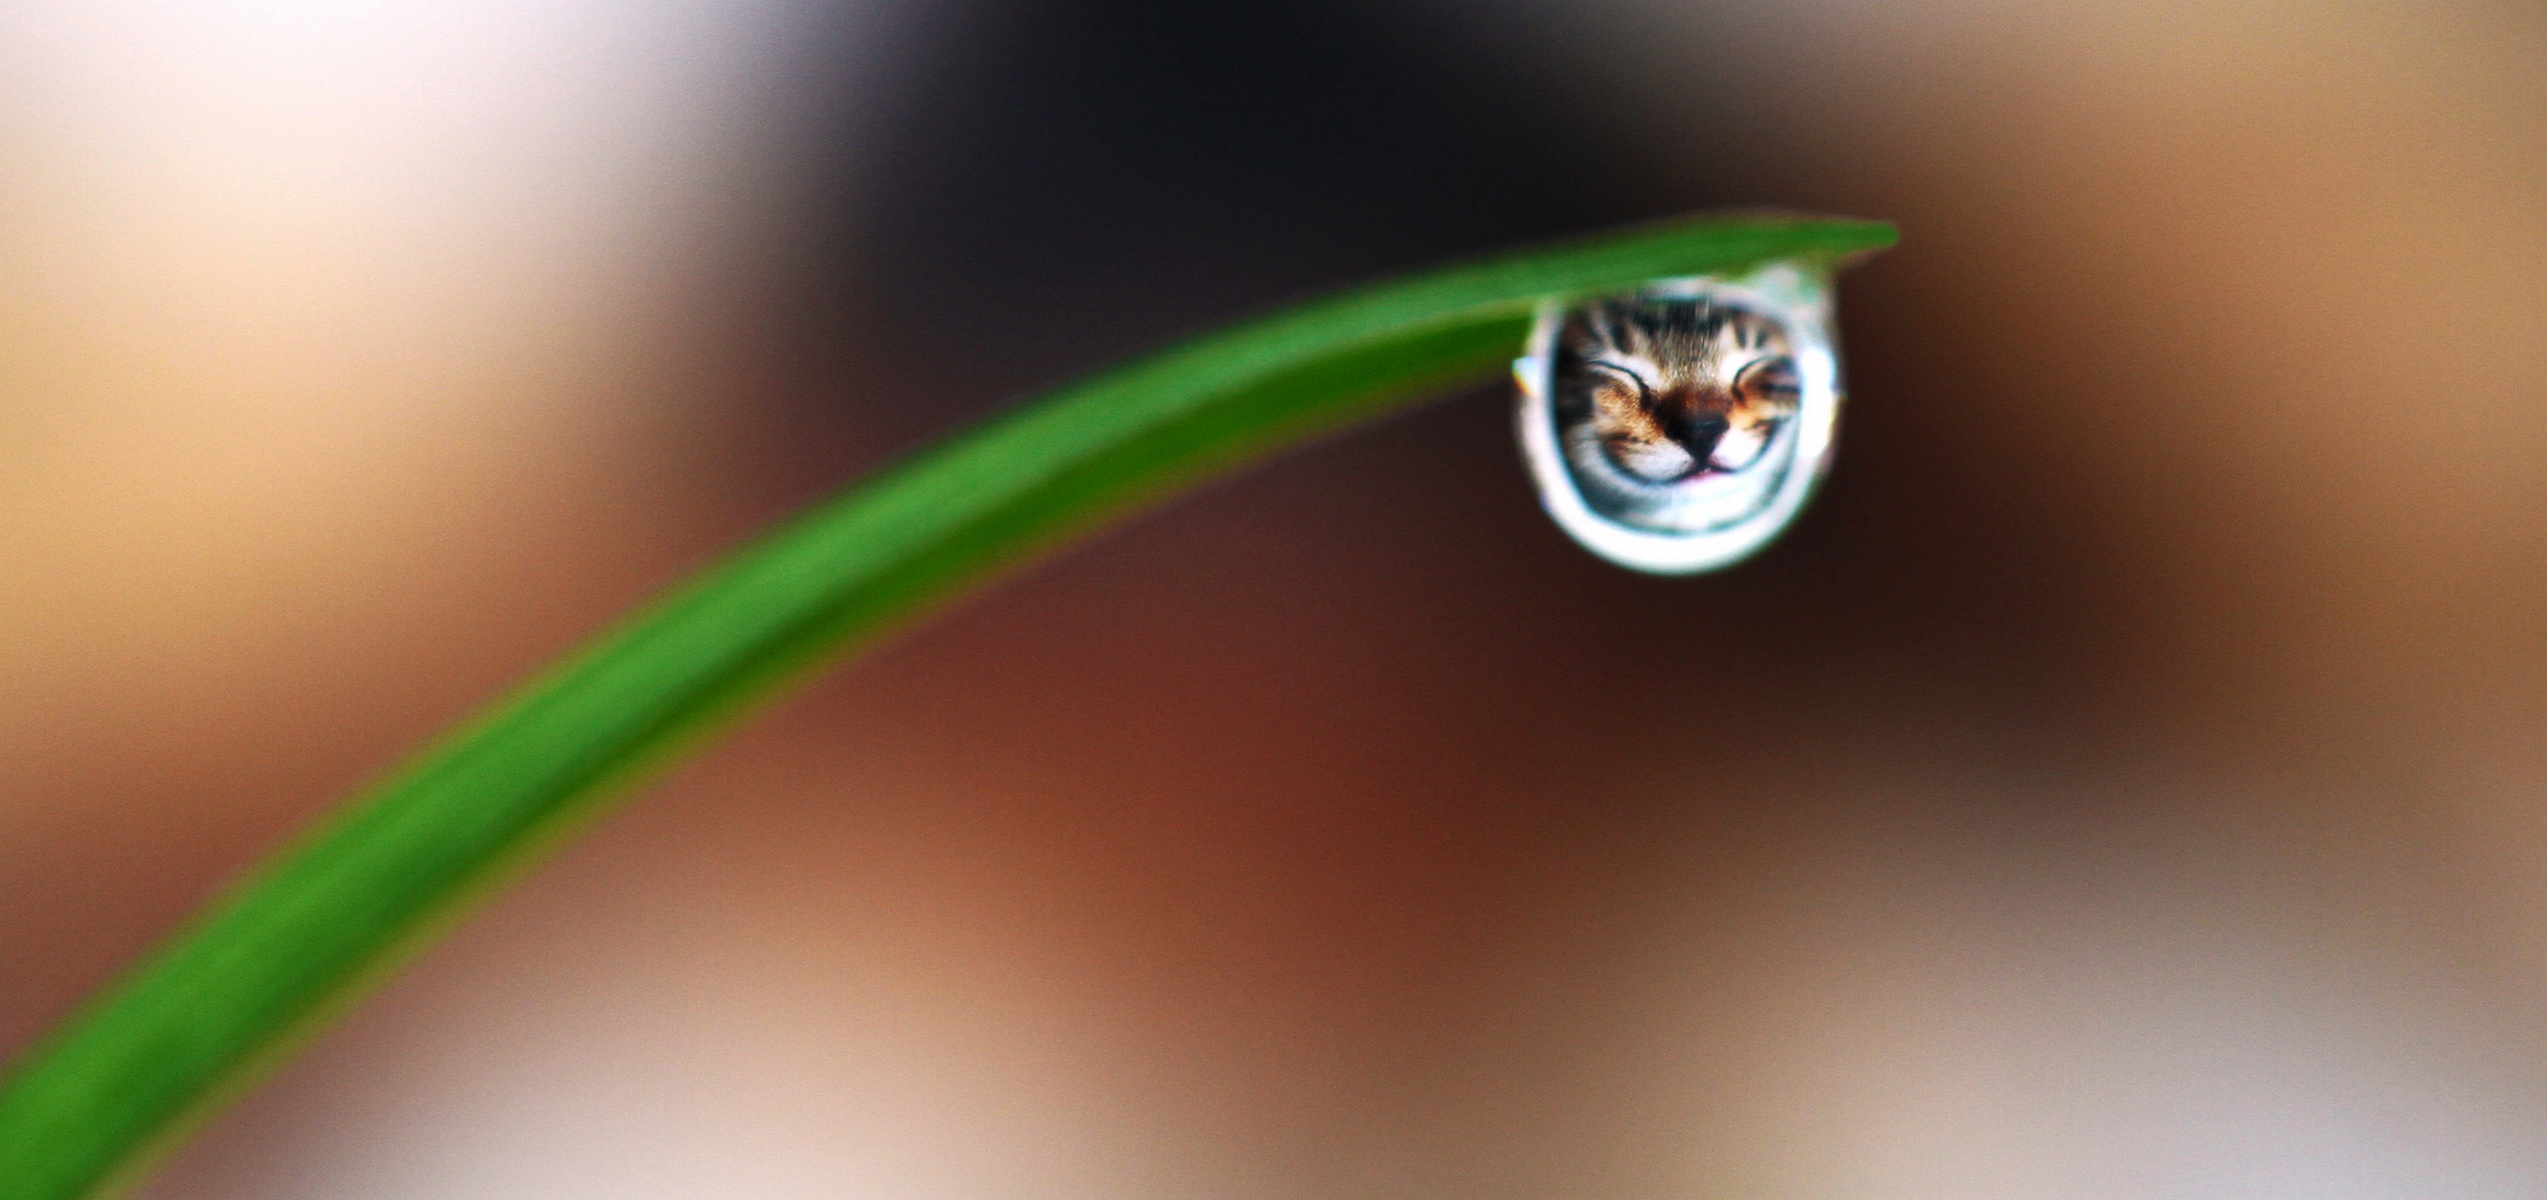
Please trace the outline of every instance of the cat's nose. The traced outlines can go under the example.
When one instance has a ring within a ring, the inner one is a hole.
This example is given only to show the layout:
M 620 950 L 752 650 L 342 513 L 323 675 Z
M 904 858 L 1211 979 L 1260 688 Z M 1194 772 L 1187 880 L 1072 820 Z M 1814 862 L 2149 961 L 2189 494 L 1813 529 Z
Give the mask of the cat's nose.
M 1729 430 L 1729 422 L 1724 416 L 1711 414 L 1694 414 L 1681 417 L 1670 432 L 1674 441 L 1686 449 L 1696 463 L 1704 464 L 1709 462 L 1714 450 Z

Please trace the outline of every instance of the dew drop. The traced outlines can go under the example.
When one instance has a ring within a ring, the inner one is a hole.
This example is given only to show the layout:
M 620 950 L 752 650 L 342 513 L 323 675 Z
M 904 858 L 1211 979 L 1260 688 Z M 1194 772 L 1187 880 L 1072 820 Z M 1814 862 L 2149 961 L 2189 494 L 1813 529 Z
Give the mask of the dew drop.
M 1781 264 L 1738 276 L 1661 280 L 1631 294 L 1542 309 L 1516 371 L 1520 444 L 1548 511 L 1564 530 L 1592 552 L 1628 568 L 1660 574 L 1686 574 L 1724 567 L 1760 549 L 1792 521 L 1817 483 L 1830 455 L 1841 396 L 1831 323 L 1829 277 L 1822 271 Z

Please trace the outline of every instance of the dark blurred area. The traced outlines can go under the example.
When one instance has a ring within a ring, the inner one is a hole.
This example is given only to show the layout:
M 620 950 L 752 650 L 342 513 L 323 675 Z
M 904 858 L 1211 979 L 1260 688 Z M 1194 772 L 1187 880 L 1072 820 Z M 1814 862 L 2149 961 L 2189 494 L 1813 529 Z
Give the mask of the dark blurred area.
M 947 615 L 755 722 L 504 897 L 185 1150 L 143 1194 L 168 1197 L 2523 1196 L 2547 1191 L 2547 656 L 2547 22 L 2528 6 L 1548 3 L 1055 3 L 430 6 L 383 0 L 342 10 L 34 5 L 0 32 L 0 867 L 0 1047 L 22 1043 L 327 801 L 649 593 L 798 506 L 1040 387 L 1292 299 L 1443 258 L 1697 209 L 1767 206 L 1897 219 L 1905 241 L 1842 280 L 1850 403 L 1830 484 L 1782 543 L 1722 576 L 1644 579 L 1580 553 L 1535 509 L 1498 388 L 1452 398 L 1203 489 Z

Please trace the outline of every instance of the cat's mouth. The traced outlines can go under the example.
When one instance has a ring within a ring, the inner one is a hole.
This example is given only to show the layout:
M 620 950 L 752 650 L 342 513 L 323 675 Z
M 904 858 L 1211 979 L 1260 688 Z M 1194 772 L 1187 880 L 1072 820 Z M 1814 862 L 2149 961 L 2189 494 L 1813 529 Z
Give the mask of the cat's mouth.
M 1605 444 L 1611 458 L 1622 470 L 1653 483 L 1671 484 L 1713 475 L 1738 474 L 1762 463 L 1783 422 L 1778 420 L 1735 420 L 1720 412 L 1681 407 L 1658 420 L 1660 438 L 1613 438 Z
M 1729 476 L 1749 471 L 1766 460 L 1775 429 L 1749 429 L 1720 436 L 1710 445 L 1696 446 L 1676 441 L 1645 441 L 1606 444 L 1605 450 L 1614 465 L 1626 473 L 1647 482 L 1669 485 L 1712 476 Z

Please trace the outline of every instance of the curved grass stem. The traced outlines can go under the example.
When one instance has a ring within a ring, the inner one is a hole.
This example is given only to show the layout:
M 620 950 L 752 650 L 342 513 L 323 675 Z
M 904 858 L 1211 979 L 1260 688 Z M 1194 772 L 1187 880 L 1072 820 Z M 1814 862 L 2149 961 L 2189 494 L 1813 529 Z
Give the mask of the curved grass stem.
M 1729 271 L 1779 259 L 1830 261 L 1890 244 L 1890 226 L 1852 221 L 1743 215 L 1681 221 L 1437 271 L 1340 295 L 1217 333 L 1058 392 L 952 440 L 834 498 L 715 565 L 495 705 L 306 832 L 21 1057 L 0 1094 L 0 1200 L 70 1200 L 125 1184 L 226 1098 L 235 1095 L 497 885 L 624 795 L 634 781 L 794 679 L 1036 551 L 1249 458 L 1505 369 L 1541 301 L 1623 290 L 1655 277 Z

